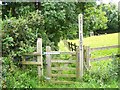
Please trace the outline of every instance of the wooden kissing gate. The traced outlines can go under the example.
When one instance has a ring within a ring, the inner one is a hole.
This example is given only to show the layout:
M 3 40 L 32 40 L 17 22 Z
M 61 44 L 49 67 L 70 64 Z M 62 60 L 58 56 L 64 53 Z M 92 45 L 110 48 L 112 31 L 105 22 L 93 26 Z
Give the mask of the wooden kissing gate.
M 84 59 L 83 54 L 83 15 L 81 14 L 78 15 L 79 31 L 79 49 L 78 47 L 76 51 L 65 52 L 55 51 L 51 51 L 51 47 L 50 46 L 46 46 L 46 52 L 42 52 L 42 39 L 40 38 L 37 39 L 37 52 L 33 52 L 32 54 L 24 54 L 26 55 L 24 56 L 29 55 L 37 56 L 37 61 L 26 61 L 24 57 L 23 55 L 23 57 L 22 64 L 31 65 L 37 65 L 38 67 L 38 73 L 39 77 L 43 76 L 44 72 L 43 74 L 43 57 L 41 56 L 46 55 L 46 75 L 44 75 L 47 80 L 51 80 L 51 78 L 57 77 L 61 77 L 74 78 L 78 79 L 78 80 L 82 78 L 83 74 L 83 57 Z M 76 60 L 55 60 L 51 57 L 54 55 L 61 55 L 61 54 L 65 55 L 66 54 L 73 56 L 72 57 L 74 56 L 78 59 Z M 55 69 L 57 71 L 65 70 L 64 71 L 68 70 L 72 71 L 70 70 L 77 71 L 73 74 L 63 74 L 59 73 L 57 74 L 53 74 L 52 70 L 54 70 L 55 73 Z M 66 67 L 65 68 L 63 64 L 67 64 L 65 65 L 68 66 L 68 64 L 75 64 L 75 67 L 69 68 L 71 67 Z M 56 68 L 55 64 L 61 64 L 63 65 L 63 67 L 61 67 L 58 65 Z M 54 65 L 51 64 L 55 63 L 54 64 Z

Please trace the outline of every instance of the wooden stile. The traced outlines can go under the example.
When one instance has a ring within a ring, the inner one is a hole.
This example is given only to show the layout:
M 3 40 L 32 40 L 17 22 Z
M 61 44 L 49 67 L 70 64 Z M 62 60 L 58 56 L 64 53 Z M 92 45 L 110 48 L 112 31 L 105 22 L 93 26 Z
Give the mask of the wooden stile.
M 48 74 L 46 74 L 48 78 L 51 78 L 51 55 L 50 54 L 46 54 L 46 63 L 47 65 L 46 70 L 47 70 L 46 73 Z M 51 52 L 51 47 L 49 46 L 46 47 L 46 52 Z

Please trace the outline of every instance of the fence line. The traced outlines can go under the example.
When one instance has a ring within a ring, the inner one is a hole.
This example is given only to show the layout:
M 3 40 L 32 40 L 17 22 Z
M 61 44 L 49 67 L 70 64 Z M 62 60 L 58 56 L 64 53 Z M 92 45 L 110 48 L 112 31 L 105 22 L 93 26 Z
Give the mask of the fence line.
M 120 46 L 120 45 L 115 45 L 111 46 L 106 46 L 102 47 L 90 48 L 91 53 L 92 52 L 98 50 L 102 50 L 114 48 L 119 48 Z
M 90 48 L 89 46 L 84 46 L 84 59 L 86 60 L 84 60 L 87 66 L 87 68 L 90 68 L 91 67 L 90 62 L 103 60 L 107 60 L 113 58 L 113 55 L 109 56 L 105 56 L 97 58 L 91 58 L 91 53 L 95 51 L 102 50 L 110 49 L 115 48 L 120 48 L 120 45 L 114 45 L 112 46 L 107 46 L 94 48 Z M 116 56 L 117 56 L 117 55 L 116 54 Z
M 91 58 L 91 54 L 93 51 L 98 51 L 98 50 L 106 50 L 106 49 L 112 49 L 112 48 L 120 48 L 120 45 L 106 46 L 106 47 L 104 46 L 104 47 L 90 48 L 90 46 L 83 46 L 84 51 L 83 52 L 84 53 L 84 62 L 81 62 L 81 60 L 82 58 L 80 57 L 80 50 L 79 47 L 77 46 L 76 50 L 75 51 L 65 52 L 65 51 L 52 51 L 50 46 L 46 46 L 46 52 L 42 52 L 42 39 L 39 38 L 37 41 L 37 52 L 33 52 L 33 53 L 25 54 L 25 55 L 23 55 L 23 57 L 22 57 L 22 62 L 21 62 L 23 65 L 37 65 L 38 68 L 38 74 L 40 78 L 41 76 L 43 76 L 43 60 L 42 60 L 42 55 L 46 55 L 46 64 L 45 65 L 46 65 L 46 76 L 47 78 L 46 79 L 51 80 L 51 78 L 54 78 L 54 77 L 66 77 L 67 78 L 68 77 L 68 78 L 76 78 L 76 79 L 80 79 L 82 77 L 83 74 L 83 68 L 85 67 L 85 68 L 87 68 L 88 71 L 90 69 L 91 65 L 90 65 L 90 62 L 93 62 L 94 61 L 106 60 L 106 59 L 109 59 L 112 58 L 113 56 L 104 56 L 104 57 L 99 57 L 99 58 Z M 71 59 L 71 60 L 60 60 L 60 59 L 57 60 L 52 58 L 52 55 L 62 55 L 62 54 L 65 55 L 65 54 L 71 55 L 72 57 L 73 55 L 76 56 L 77 59 L 76 60 Z M 52 71 L 57 71 L 57 72 L 60 72 L 64 70 L 64 71 L 71 71 L 72 70 L 72 71 L 76 71 L 76 74 L 60 74 L 60 73 L 54 74 L 54 73 L 52 73 Z M 30 55 L 31 56 L 32 55 L 32 56 L 37 56 L 37 61 L 27 61 L 25 60 L 26 59 L 25 56 Z M 58 64 L 59 65 L 59 64 L 62 64 L 62 65 L 65 64 L 65 65 L 68 65 L 68 64 L 75 64 L 75 68 L 72 67 L 68 67 L 67 66 L 63 68 L 63 67 L 60 67 L 60 66 L 55 66 L 53 67 L 52 64 Z M 80 66 L 83 65 L 83 63 L 84 63 L 84 67 Z M 75 44 L 74 44 L 75 45 Z M 117 56 L 117 55 L 116 55 Z M 80 59 L 81 58 L 81 59 Z M 81 62 L 81 63 L 80 62 Z M 81 64 L 82 63 L 82 64 Z M 56 81 L 57 82 L 57 81 Z M 58 81 L 59 82 L 59 81 Z

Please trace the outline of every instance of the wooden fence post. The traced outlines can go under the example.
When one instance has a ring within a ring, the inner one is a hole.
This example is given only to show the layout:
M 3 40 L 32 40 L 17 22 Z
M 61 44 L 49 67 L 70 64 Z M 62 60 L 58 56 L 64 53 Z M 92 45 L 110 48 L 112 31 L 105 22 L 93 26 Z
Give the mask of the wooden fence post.
M 79 81 L 80 77 L 80 54 L 79 56 L 80 52 L 79 54 L 79 48 L 77 48 L 76 54 L 77 58 L 76 63 L 76 77 Z
M 83 16 L 84 15 L 80 14 L 78 16 L 79 30 L 79 53 L 80 57 L 79 55 L 80 59 L 80 62 L 77 63 L 80 63 L 80 78 L 84 77 L 83 76 L 83 58 L 84 60 L 83 55 Z
M 47 75 L 46 75 L 49 80 L 51 77 L 51 55 L 50 54 L 46 54 L 46 60 L 47 68 L 46 66 L 47 72 L 46 70 Z M 49 52 L 51 52 L 51 47 L 50 46 L 46 46 L 46 53 Z
M 42 64 L 40 65 L 42 66 L 38 66 L 38 75 L 40 78 L 43 74 L 43 67 L 42 54 L 42 38 L 38 38 L 37 41 L 37 52 L 41 53 L 40 54 L 40 56 L 37 56 L 37 62 Z
M 90 46 L 86 46 L 86 60 L 87 68 L 89 69 L 91 67 L 90 62 L 90 56 L 91 58 L 90 50 Z

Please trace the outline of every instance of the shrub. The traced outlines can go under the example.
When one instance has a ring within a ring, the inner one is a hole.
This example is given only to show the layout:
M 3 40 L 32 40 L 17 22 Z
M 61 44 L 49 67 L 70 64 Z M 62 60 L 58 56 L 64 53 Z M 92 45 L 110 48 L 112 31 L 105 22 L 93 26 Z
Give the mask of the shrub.
M 44 38 L 43 43 L 43 45 L 45 45 L 47 40 L 49 44 L 49 42 L 47 36 L 44 30 L 43 31 L 44 27 L 43 28 L 44 21 L 43 17 L 40 12 L 36 11 L 34 12 L 30 12 L 27 17 L 22 17 L 22 16 L 17 19 L 13 17 L 11 18 L 7 18 L 6 16 L 6 20 L 3 21 L 2 26 L 3 26 L 2 30 L 4 33 L 2 37 L 3 38 L 2 40 L 2 44 L 3 48 L 2 46 L 3 56 L 13 55 L 11 56 L 15 57 L 20 57 L 23 53 L 28 52 L 33 52 L 35 50 L 37 38 L 40 37 Z

